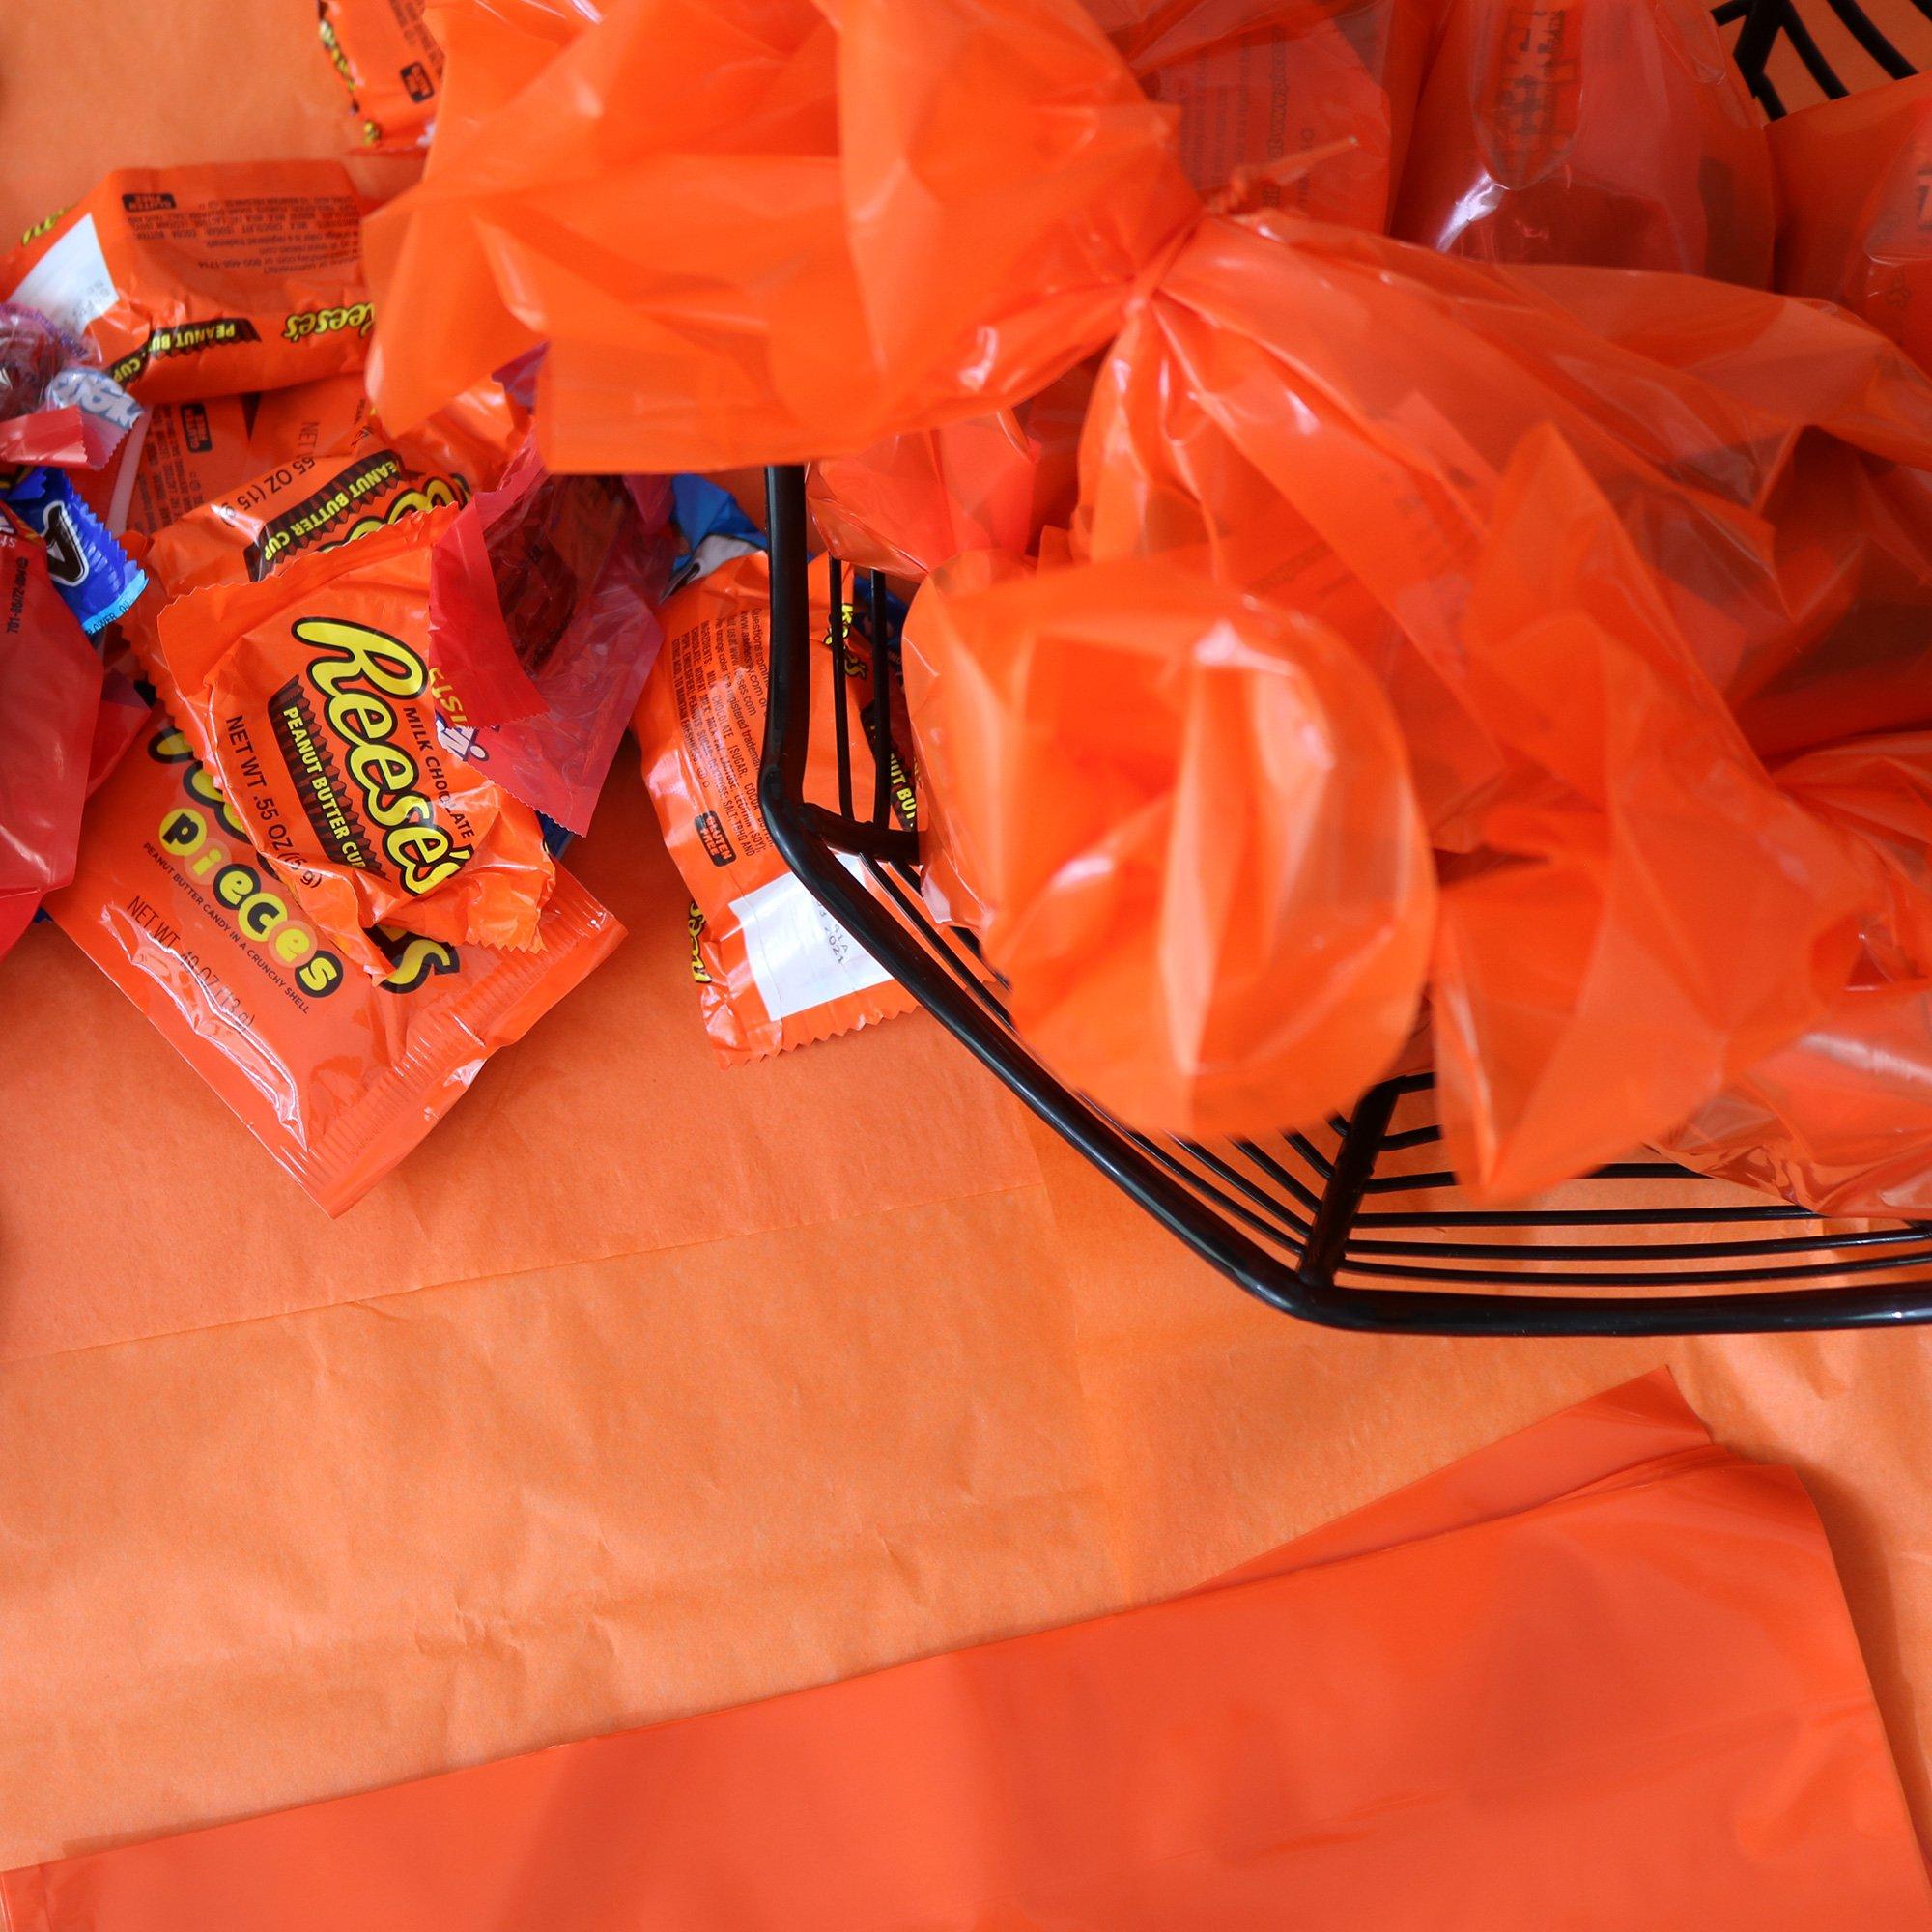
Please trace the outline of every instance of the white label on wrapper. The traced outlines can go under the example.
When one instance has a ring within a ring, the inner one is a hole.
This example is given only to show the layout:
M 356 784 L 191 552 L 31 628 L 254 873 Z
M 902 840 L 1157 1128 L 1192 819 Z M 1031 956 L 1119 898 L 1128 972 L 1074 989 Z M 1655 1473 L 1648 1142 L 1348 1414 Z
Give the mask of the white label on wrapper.
M 772 1019 L 777 1020 L 888 981 L 892 976 L 851 936 L 792 874 L 788 874 L 730 902 L 744 931 L 752 974 Z M 844 862 L 857 877 L 858 863 L 845 857 Z
M 99 244 L 93 215 L 85 216 L 53 245 L 6 299 L 37 310 L 75 335 L 114 305 L 119 297 Z

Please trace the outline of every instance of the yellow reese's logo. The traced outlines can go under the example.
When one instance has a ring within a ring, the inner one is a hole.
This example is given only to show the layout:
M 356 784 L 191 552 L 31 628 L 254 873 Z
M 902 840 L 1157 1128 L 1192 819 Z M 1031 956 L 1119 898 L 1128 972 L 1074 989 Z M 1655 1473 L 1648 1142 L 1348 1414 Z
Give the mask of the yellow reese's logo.
M 396 704 L 422 699 L 430 683 L 427 665 L 412 649 L 389 635 L 347 620 L 312 618 L 296 623 L 293 635 L 315 654 L 305 675 L 322 699 L 322 716 L 332 738 L 346 748 L 344 764 L 359 813 L 378 834 L 382 851 L 407 892 L 421 896 L 454 878 L 474 854 L 439 822 L 432 800 L 421 787 L 422 772 L 415 756 L 396 737 L 402 722 Z M 329 782 L 331 822 L 342 814 L 327 758 L 312 744 L 297 774 L 318 786 Z M 344 852 L 351 862 L 367 864 L 368 855 Z

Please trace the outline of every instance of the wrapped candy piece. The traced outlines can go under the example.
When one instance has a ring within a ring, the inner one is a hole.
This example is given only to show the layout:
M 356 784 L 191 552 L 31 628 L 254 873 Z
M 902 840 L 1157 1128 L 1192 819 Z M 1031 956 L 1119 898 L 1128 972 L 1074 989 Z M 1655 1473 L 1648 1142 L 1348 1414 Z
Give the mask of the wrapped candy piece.
M 1932 980 L 1849 988 L 1802 1037 L 1764 1058 L 1675 1131 L 1655 1141 L 1660 1152 L 1712 1177 L 1773 1193 L 1832 1218 L 1932 1218 Z
M 165 607 L 156 682 L 199 757 L 220 783 L 252 842 L 273 865 L 307 916 L 347 955 L 379 972 L 381 952 L 364 928 L 389 923 L 450 944 L 513 949 L 530 946 L 555 872 L 534 813 L 443 747 L 436 721 L 427 618 L 431 550 L 449 513 L 414 515 L 346 545 L 295 561 L 260 582 L 215 583 Z
M 344 445 L 368 418 L 368 402 L 359 370 L 282 389 L 157 406 L 151 413 L 131 489 L 127 528 L 151 536 L 203 504 L 280 467 L 305 465 L 319 454 Z
M 1151 560 L 1048 571 L 964 594 L 928 584 L 915 619 L 939 724 L 914 714 L 923 765 L 959 829 L 986 912 L 981 931 L 986 960 L 1007 979 L 1014 1023 L 1061 1075 L 1137 1125 L 1199 1136 L 1304 1124 L 1349 1103 L 1393 1062 L 1413 1025 L 1434 923 L 1435 881 L 1397 726 L 1359 659 L 1321 626 Z
M 319 0 L 320 31 L 325 50 L 348 90 L 365 145 L 379 152 L 408 152 L 426 145 L 434 127 L 443 53 L 425 18 L 425 0 Z
M 633 726 L 656 814 L 691 899 L 691 963 L 703 1024 L 721 1065 L 735 1066 L 827 1039 L 914 1010 L 914 1001 L 790 871 L 766 828 L 757 795 L 757 773 L 769 685 L 769 559 L 754 550 L 734 557 L 679 592 L 664 611 L 665 644 L 638 706 Z M 821 559 L 810 574 L 811 635 L 829 647 L 810 683 L 814 719 L 806 786 L 816 803 L 837 802 L 838 768 L 833 706 L 846 705 L 854 790 L 870 790 L 869 645 L 855 611 L 844 630 L 845 676 L 832 675 L 829 569 Z
M 29 923 L 43 894 L 67 881 L 73 872 L 102 675 L 100 661 L 48 578 L 43 545 L 9 512 L 0 507 L 0 954 L 4 954 Z
M 92 349 L 36 310 L 0 302 L 0 464 L 99 469 L 107 465 L 141 419 L 142 410 L 112 378 L 92 364 Z
M 1776 285 L 1791 294 L 1837 302 L 1861 316 L 1921 363 L 1932 365 L 1932 225 L 1928 225 L 1925 185 L 1932 159 L 1932 75 L 1918 75 L 1801 109 L 1771 125 L 1769 139 L 1781 197 Z
M 1392 232 L 1429 246 L 1499 262 L 1561 262 L 1676 270 L 1763 287 L 1771 281 L 1776 216 L 1773 172 L 1762 119 L 1706 8 L 1696 0 L 1453 0 L 1423 90 Z
M 330 1215 L 343 1212 L 410 1152 L 467 1090 L 489 1056 L 519 1037 L 595 968 L 624 935 L 620 923 L 562 871 L 539 923 L 539 948 L 510 952 L 457 944 L 391 926 L 370 936 L 375 964 L 364 973 L 314 923 L 249 840 L 254 832 L 172 722 L 157 714 L 134 753 L 89 810 L 77 875 L 49 904 L 50 916 L 197 1071 L 276 1160 Z
M 36 309 L 93 345 L 106 373 L 147 404 L 285 386 L 361 366 L 373 319 L 359 255 L 360 200 L 345 169 L 329 161 L 277 161 L 115 171 L 73 207 L 40 226 L 0 266 L 0 298 Z
M 1289 207 L 1312 218 L 1385 230 L 1403 166 L 1432 26 L 1432 9 L 1419 0 L 1083 0 L 1152 99 L 1179 109 L 1180 161 L 1197 191 L 1209 196 L 1235 180 L 1248 179 L 1260 204 Z M 1306 165 L 1286 171 L 1279 164 L 1297 157 Z

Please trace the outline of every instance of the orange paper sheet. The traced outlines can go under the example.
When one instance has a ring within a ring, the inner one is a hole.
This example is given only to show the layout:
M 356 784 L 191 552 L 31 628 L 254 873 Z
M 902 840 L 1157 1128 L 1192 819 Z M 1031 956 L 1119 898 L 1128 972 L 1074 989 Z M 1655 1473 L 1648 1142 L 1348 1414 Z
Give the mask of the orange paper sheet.
M 1253 1926 L 1287 1911 L 1306 1929 L 1419 1924 L 1494 1932 L 1517 1926 L 1804 1929 L 1845 1918 L 1895 1929 L 1932 1926 L 1932 1899 L 1818 1520 L 1794 1476 L 1717 1450 L 1662 1375 L 1586 1403 L 1183 1600 L 907 1665 L 824 1689 L 301 1811 L 0 1876 L 0 1902 L 14 1932 L 189 1932 L 210 1909 L 289 1932 L 338 1926 L 633 1927 L 713 1932 L 783 1923 L 802 1932 L 1056 1923 L 1130 1928 Z
M 106 981 L 51 931 L 29 933 L 0 973 L 0 1867 L 245 1816 L 794 1689 L 1185 1589 L 1589 1392 L 1665 1361 L 1724 1442 L 1799 1467 L 1822 1513 L 1921 1831 L 1932 1829 L 1932 1337 L 1907 1333 L 1671 1343 L 1472 1344 L 1328 1335 L 1261 1310 L 1186 1255 L 921 1018 L 726 1076 L 710 1063 L 686 973 L 683 900 L 627 758 L 573 867 L 633 934 L 604 969 L 484 1075 L 421 1151 L 339 1224 L 327 1223 Z M 133 19 L 119 0 L 0 9 L 0 217 L 19 227 L 116 164 L 335 152 L 343 121 L 306 0 L 159 0 Z

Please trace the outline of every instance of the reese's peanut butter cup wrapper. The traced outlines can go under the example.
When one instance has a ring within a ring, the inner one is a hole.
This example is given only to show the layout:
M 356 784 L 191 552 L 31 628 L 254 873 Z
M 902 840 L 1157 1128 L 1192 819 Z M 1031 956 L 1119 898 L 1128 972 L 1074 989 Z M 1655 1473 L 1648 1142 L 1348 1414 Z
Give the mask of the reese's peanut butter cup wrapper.
M 0 298 L 38 310 L 71 334 L 91 340 L 107 374 L 138 400 L 149 404 L 277 388 L 361 366 L 375 317 L 360 261 L 361 200 L 340 163 L 313 160 L 115 170 L 78 204 L 32 229 L 0 268 Z
M 318 458 L 346 445 L 369 418 L 369 404 L 358 370 L 278 390 L 161 405 L 152 411 L 131 491 L 127 528 L 150 536 L 203 505 L 256 479 L 312 466 Z
M 605 958 L 624 934 L 620 923 L 574 879 L 560 872 L 541 919 L 539 949 L 510 952 L 385 928 L 371 934 L 382 964 L 373 976 L 341 954 L 249 842 L 249 830 L 179 728 L 157 712 L 137 748 L 88 808 L 73 882 L 46 901 L 52 918 L 155 1024 L 276 1159 L 330 1214 L 341 1212 L 410 1152 L 465 1092 L 489 1055 L 518 1038 Z
M 535 813 L 441 744 L 427 635 L 430 553 L 447 514 L 431 514 L 389 525 L 355 543 L 297 560 L 259 582 L 218 583 L 169 604 L 161 612 L 156 682 L 197 753 L 222 785 L 251 841 L 268 856 L 308 917 L 334 942 L 374 967 L 381 963 L 364 928 L 391 924 L 457 945 L 532 946 L 554 870 Z
M 350 95 L 364 145 L 382 153 L 407 152 L 426 146 L 434 125 L 444 66 L 443 52 L 425 20 L 425 0 L 318 0 L 323 47 Z
M 791 873 L 766 828 L 756 795 L 769 678 L 769 565 L 762 552 L 737 556 L 670 599 L 662 614 L 665 641 L 633 720 L 654 808 L 691 900 L 692 972 L 699 989 L 702 1022 L 722 1064 L 730 1066 L 837 1036 L 914 1009 L 915 1002 Z M 865 695 L 869 668 L 859 611 L 848 611 L 843 633 L 850 675 L 841 680 L 814 662 L 809 795 L 830 805 L 838 798 L 836 737 L 830 705 L 847 703 L 854 790 L 869 799 L 872 781 Z M 821 558 L 810 574 L 814 642 L 831 644 L 828 573 Z

